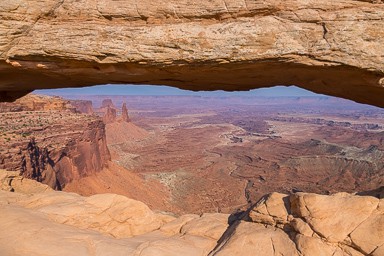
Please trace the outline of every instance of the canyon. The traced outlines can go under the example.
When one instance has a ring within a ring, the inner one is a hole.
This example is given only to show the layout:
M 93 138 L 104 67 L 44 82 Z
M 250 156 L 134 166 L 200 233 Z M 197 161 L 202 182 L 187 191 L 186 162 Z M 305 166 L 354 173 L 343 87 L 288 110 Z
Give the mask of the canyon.
M 63 98 L 30 94 L 12 103 L 0 103 L 1 132 L 0 165 L 0 185 L 0 247 L 5 255 L 109 255 L 253 255 L 256 247 L 259 255 L 379 255 L 383 254 L 384 224 L 383 200 L 384 194 L 384 113 L 382 109 L 324 96 L 310 97 L 211 97 L 189 96 L 102 96 L 88 95 Z M 17 241 L 18 247 L 8 243 L 9 239 Z
M 103 84 L 140 84 L 167 85 L 190 90 L 220 90 L 235 91 L 280 85 L 295 85 L 315 92 L 339 97 L 384 108 L 384 4 L 382 0 L 307 0 L 268 1 L 238 0 L 189 1 L 53 0 L 0 1 L 0 170 L 0 191 L 0 254 L 14 255 L 255 255 L 384 255 L 383 197 L 384 117 L 383 110 L 331 98 L 276 98 L 160 97 L 88 96 L 67 99 L 26 94 L 36 89 L 74 87 Z
M 82 97 L 90 100 L 101 109 L 113 107 L 121 115 L 120 107 L 129 105 L 131 123 L 117 121 L 106 124 L 106 133 L 107 141 L 114 165 L 129 171 L 130 175 L 135 174 L 142 178 L 133 187 L 147 187 L 150 182 L 155 182 L 157 189 L 161 188 L 162 205 L 158 203 L 159 195 L 153 199 L 136 194 L 128 196 L 145 203 L 153 209 L 171 212 L 179 214 L 216 212 L 231 213 L 245 209 L 267 194 L 274 192 L 289 194 L 298 191 L 326 194 L 341 192 L 369 191 L 383 186 L 384 172 L 384 112 L 380 109 L 367 106 L 362 106 L 338 99 L 323 97 L 223 97 L 165 96 L 97 96 L 87 95 Z M 72 184 L 67 189 L 87 196 L 107 191 L 101 180 L 109 180 L 109 187 L 113 187 L 110 176 L 102 178 L 103 173 L 99 173 L 99 181 L 90 181 L 90 177 Z

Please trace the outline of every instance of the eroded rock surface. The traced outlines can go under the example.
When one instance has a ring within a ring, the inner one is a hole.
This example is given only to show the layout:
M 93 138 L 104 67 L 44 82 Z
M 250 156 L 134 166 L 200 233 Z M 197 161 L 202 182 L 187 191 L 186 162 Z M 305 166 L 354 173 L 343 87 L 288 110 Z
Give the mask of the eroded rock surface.
M 105 126 L 102 120 L 96 116 L 84 115 L 75 112 L 73 106 L 67 107 L 68 102 L 59 98 L 32 95 L 28 95 L 14 103 L 0 103 L 0 144 L 0 167 L 12 171 L 18 171 L 25 177 L 34 179 L 59 190 L 73 180 L 93 174 L 102 170 L 110 159 L 110 155 L 106 141 Z
M 383 199 L 367 196 L 360 196 L 344 193 L 327 196 L 307 193 L 299 193 L 288 195 L 273 193 L 266 196 L 253 207 L 236 219 L 226 214 L 215 213 L 198 215 L 190 214 L 177 217 L 168 214 L 152 212 L 144 203 L 113 194 L 102 194 L 89 197 L 84 197 L 71 193 L 52 191 L 44 185 L 31 180 L 20 185 L 25 187 L 8 193 L 9 178 L 16 179 L 17 174 L 12 174 L 8 171 L 0 171 L 0 182 L 5 190 L 0 190 L 0 247 L 4 255 L 195 255 L 355 255 L 382 255 L 384 248 L 384 222 Z M 35 187 L 42 187 L 39 192 Z
M 316 92 L 333 95 L 383 107 L 384 83 L 383 49 L 384 41 L 384 4 L 380 1 L 347 0 L 341 1 L 302 1 L 298 0 L 280 1 L 221 0 L 207 1 L 138 1 L 64 0 L 19 0 L 15 1 L 3 1 L 0 6 L 0 100 L 11 100 L 36 88 L 46 88 L 90 85 L 112 83 L 162 84 L 193 90 L 211 90 L 215 89 L 238 90 L 278 85 L 296 85 Z

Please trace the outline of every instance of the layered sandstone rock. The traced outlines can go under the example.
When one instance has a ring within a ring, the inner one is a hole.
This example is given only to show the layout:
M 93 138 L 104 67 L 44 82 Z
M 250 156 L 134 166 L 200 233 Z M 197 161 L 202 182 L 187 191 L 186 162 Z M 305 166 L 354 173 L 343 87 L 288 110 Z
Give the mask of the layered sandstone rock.
M 250 211 L 249 216 L 252 223 L 241 221 L 233 223 L 237 226 L 226 241 L 222 248 L 216 249 L 216 255 L 235 255 L 250 255 L 256 244 L 260 255 L 274 255 L 278 253 L 289 255 L 382 255 L 384 248 L 384 214 L 383 207 L 384 199 L 367 196 L 358 196 L 345 193 L 340 193 L 329 196 L 307 193 L 297 193 L 289 196 L 284 194 L 272 193 L 264 198 Z M 247 245 L 239 248 L 239 244 Z
M 14 181 L 20 178 L 15 174 L 9 175 L 10 171 L 0 171 L 0 183 L 5 190 L 0 191 L 0 245 L 3 255 L 181 255 L 293 255 L 381 255 L 384 251 L 384 222 L 383 199 L 367 196 L 359 196 L 343 193 L 328 196 L 306 193 L 299 193 L 288 195 L 274 193 L 265 197 L 243 214 L 229 215 L 216 213 L 199 215 L 189 214 L 176 218 L 168 214 L 153 212 L 143 203 L 121 196 L 110 194 L 104 194 L 87 197 L 82 197 L 76 194 L 47 190 L 47 186 L 35 190 L 44 184 L 31 181 L 10 183 L 17 188 L 16 192 L 8 192 L 10 178 Z M 22 191 L 19 186 L 25 186 Z
M 31 178 L 44 183 L 55 189 L 61 189 L 67 184 L 73 180 L 90 175 L 102 170 L 110 159 L 109 151 L 107 147 L 105 131 L 105 126 L 101 119 L 95 116 L 91 116 L 79 114 L 72 111 L 60 111 L 56 110 L 42 111 L 23 111 L 24 107 L 16 112 L 6 112 L 0 113 L 0 129 L 2 133 L 0 136 L 0 167 L 12 171 L 18 171 L 25 177 Z M 44 103 L 38 106 L 46 106 Z
M 192 90 L 211 90 L 215 89 L 240 90 L 277 85 L 296 85 L 317 92 L 351 99 L 384 107 L 384 68 L 383 64 L 384 26 L 384 4 L 380 1 L 351 0 L 337 1 L 328 0 L 318 1 L 313 0 L 263 1 L 238 0 L 214 1 L 154 1 L 48 0 L 41 1 L 20 0 L 16 1 L 3 1 L 0 6 L 0 100 L 11 100 L 32 89 L 116 83 L 157 84 L 169 85 Z
M 56 96 L 48 96 L 32 94 L 28 94 L 12 103 L 0 103 L 0 112 L 8 112 L 31 111 L 64 111 L 75 112 L 76 110 L 74 106 L 70 104 L 70 101 L 64 99 Z
M 41 193 L 50 191 L 54 191 L 49 186 L 24 177 L 20 175 L 20 173 L 16 171 L 9 171 L 2 169 L 0 169 L 0 190 L 12 192 L 25 193 L 27 194 L 32 193 Z

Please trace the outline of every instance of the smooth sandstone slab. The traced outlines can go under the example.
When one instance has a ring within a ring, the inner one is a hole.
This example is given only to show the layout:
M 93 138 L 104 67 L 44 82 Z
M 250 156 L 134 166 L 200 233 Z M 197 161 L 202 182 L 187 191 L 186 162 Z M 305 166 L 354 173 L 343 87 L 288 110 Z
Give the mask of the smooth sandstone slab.
M 0 5 L 0 100 L 10 100 L 36 88 L 71 87 L 110 83 L 158 84 L 169 85 L 192 90 L 241 90 L 278 85 L 296 85 L 317 92 L 351 99 L 379 106 L 384 106 L 384 5 L 381 1 L 327 0 L 317 1 L 313 0 L 305 1 L 295 0 L 283 1 L 235 0 L 193 1 L 160 1 L 34 0 L 19 0 L 15 1 L 4 1 Z
M 161 256 L 178 255 L 194 256 L 207 255 L 301 255 L 305 256 L 314 255 L 382 255 L 384 238 L 383 227 L 384 214 L 383 205 L 384 200 L 369 196 L 360 196 L 344 193 L 340 193 L 328 196 L 308 193 L 298 193 L 290 195 L 275 193 L 266 196 L 250 210 L 249 216 L 245 215 L 241 218 L 228 223 L 231 218 L 226 214 L 212 213 L 197 215 L 184 215 L 177 218 L 151 211 L 145 204 L 119 195 L 104 194 L 88 197 L 83 197 L 76 194 L 47 190 L 45 185 L 32 180 L 17 185 L 18 192 L 8 192 L 9 186 L 1 186 L 8 191 L 0 190 L 0 241 L 1 255 L 142 255 L 157 255 Z M 0 184 L 7 184 L 7 175 L 0 175 Z

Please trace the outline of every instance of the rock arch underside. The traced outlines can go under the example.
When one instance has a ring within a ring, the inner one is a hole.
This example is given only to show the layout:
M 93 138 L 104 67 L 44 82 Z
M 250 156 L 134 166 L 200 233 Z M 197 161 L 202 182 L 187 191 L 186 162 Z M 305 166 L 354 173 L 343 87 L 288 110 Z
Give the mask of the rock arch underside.
M 167 1 L 107 0 L 14 0 L 0 2 L 0 101 L 13 100 L 35 89 L 42 88 L 76 87 L 112 83 L 120 83 L 168 85 L 191 90 L 242 90 L 279 85 L 295 85 L 316 92 L 354 100 L 358 102 L 384 107 L 384 3 L 380 0 L 283 0 L 262 1 L 258 0 L 223 0 L 201 1 L 171 0 Z

